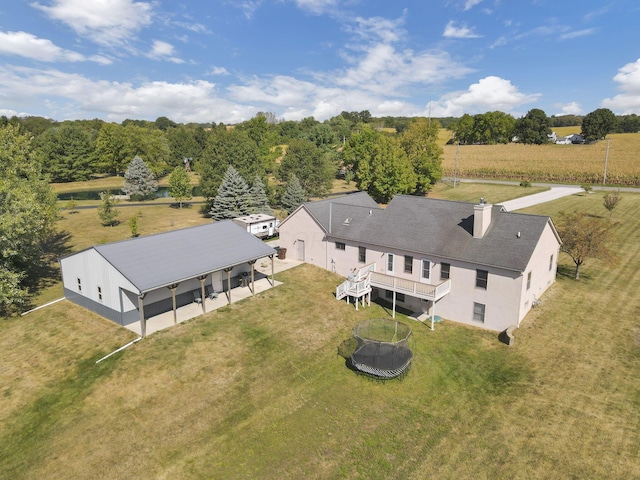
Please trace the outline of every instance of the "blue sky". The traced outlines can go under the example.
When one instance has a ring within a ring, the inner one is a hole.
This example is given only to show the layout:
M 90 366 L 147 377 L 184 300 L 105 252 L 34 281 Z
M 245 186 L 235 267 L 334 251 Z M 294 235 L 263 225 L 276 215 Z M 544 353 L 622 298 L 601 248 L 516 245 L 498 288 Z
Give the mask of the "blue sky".
M 95 118 L 119 122 L 127 118 L 152 120 L 162 115 L 178 122 L 239 122 L 252 118 L 258 111 L 273 111 L 279 119 L 298 120 L 312 115 L 320 121 L 346 111 L 369 110 L 373 116 L 458 116 L 498 110 L 520 116 L 532 108 L 541 108 L 549 115 L 584 114 L 604 106 L 617 114 L 640 113 L 640 3 L 636 0 L 416 0 L 412 1 L 344 0 L 67 0 L 8 0 L 0 4 L 0 115 L 43 115 L 57 120 Z

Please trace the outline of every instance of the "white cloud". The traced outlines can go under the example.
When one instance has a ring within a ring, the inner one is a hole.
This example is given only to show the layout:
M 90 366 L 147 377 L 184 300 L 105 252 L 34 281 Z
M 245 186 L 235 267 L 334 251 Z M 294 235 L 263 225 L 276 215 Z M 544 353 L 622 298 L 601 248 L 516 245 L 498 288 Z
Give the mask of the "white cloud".
M 466 0 L 464 7 L 464 11 L 470 10 L 472 8 L 476 5 L 482 2 L 482 0 Z
M 633 113 L 640 114 L 640 58 L 632 63 L 628 63 L 619 69 L 613 80 L 619 84 L 617 88 L 622 92 L 612 98 L 607 98 L 602 101 L 603 107 L 609 108 L 619 114 L 629 114 Z
M 252 106 L 238 104 L 220 97 L 213 83 L 202 81 L 171 83 L 162 81 L 146 82 L 136 85 L 129 83 L 111 82 L 103 80 L 95 81 L 78 74 L 71 74 L 52 69 L 48 70 L 39 70 L 2 64 L 0 68 L 0 99 L 17 98 L 37 106 L 41 105 L 43 97 L 49 97 L 48 105 L 53 118 L 64 119 L 92 118 L 97 115 L 112 121 L 121 121 L 127 118 L 155 118 L 164 115 L 177 122 L 209 122 L 213 120 L 234 123 L 243 121 L 253 117 L 259 110 Z
M 0 109 L 0 115 L 8 117 L 17 116 L 18 114 L 15 110 L 7 109 Z
M 447 38 L 460 38 L 465 39 L 476 38 L 480 38 L 481 36 L 473 32 L 473 29 L 468 27 L 464 23 L 459 26 L 456 26 L 454 21 L 452 20 L 447 23 L 444 30 L 443 36 Z
M 353 24 L 346 24 L 344 28 L 349 32 L 355 34 L 359 39 L 372 42 L 381 41 L 385 43 L 390 43 L 397 42 L 405 36 L 406 32 L 402 26 L 405 22 L 406 10 L 405 10 L 402 17 L 394 20 L 381 17 L 368 17 L 370 18 L 357 17 L 353 20 Z
M 60 48 L 48 39 L 39 38 L 27 32 L 20 31 L 18 32 L 0 32 L 0 54 L 8 54 L 45 62 L 73 62 L 92 61 L 103 64 L 109 64 L 112 62 L 108 58 L 98 55 L 87 57 L 77 52 Z
M 488 76 L 471 85 L 467 91 L 449 93 L 431 104 L 431 114 L 436 117 L 460 116 L 466 113 L 472 114 L 498 110 L 507 113 L 512 112 L 514 108 L 528 103 L 532 103 L 538 100 L 541 94 L 526 94 L 521 92 L 508 80 L 493 76 Z
M 231 74 L 228 71 L 225 67 L 218 66 L 214 66 L 204 75 L 211 76 L 226 76 Z
M 596 33 L 599 30 L 596 28 L 591 28 L 587 29 L 579 30 L 575 31 L 571 31 L 560 35 L 560 40 L 564 40 L 582 37 L 591 35 Z
M 403 50 L 397 50 L 394 46 L 385 44 L 374 44 L 367 49 L 362 56 L 353 62 L 353 66 L 340 71 L 333 71 L 323 75 L 325 83 L 331 83 L 341 87 L 356 88 L 386 95 L 403 95 L 405 89 L 411 86 L 440 83 L 453 78 L 461 78 L 473 70 L 453 60 L 445 51 L 428 51 L 417 53 L 409 49 Z
M 129 0 L 49 0 L 47 4 L 33 3 L 32 6 L 44 12 L 51 18 L 67 25 L 73 29 L 76 33 L 102 45 L 115 46 L 126 44 L 140 29 L 150 24 L 152 20 L 152 3 Z
M 576 102 L 571 102 L 564 104 L 555 104 L 553 107 L 561 109 L 557 115 L 582 115 L 582 108 L 580 104 Z
M 304 10 L 313 14 L 319 15 L 331 10 L 338 6 L 338 0 L 293 0 L 296 5 L 300 8 Z
M 166 42 L 158 40 L 153 40 L 152 48 L 148 55 L 150 58 L 167 60 L 168 61 L 179 64 L 184 62 L 183 60 L 175 56 L 174 55 L 175 51 L 174 46 Z

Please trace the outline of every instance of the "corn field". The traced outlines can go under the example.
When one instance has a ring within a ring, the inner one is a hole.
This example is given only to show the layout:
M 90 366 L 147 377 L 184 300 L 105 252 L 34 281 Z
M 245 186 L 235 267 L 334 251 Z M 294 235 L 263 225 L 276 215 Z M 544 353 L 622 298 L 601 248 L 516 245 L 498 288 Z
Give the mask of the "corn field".
M 640 186 L 640 134 L 635 134 L 609 134 L 606 140 L 589 145 L 525 145 L 521 144 L 493 145 L 461 145 L 458 152 L 457 177 L 517 180 L 580 184 L 603 184 L 605 157 L 607 159 L 606 184 L 625 186 Z M 456 145 L 443 145 L 443 172 L 445 176 L 453 176 L 456 162 Z M 607 139 L 610 141 L 607 158 Z

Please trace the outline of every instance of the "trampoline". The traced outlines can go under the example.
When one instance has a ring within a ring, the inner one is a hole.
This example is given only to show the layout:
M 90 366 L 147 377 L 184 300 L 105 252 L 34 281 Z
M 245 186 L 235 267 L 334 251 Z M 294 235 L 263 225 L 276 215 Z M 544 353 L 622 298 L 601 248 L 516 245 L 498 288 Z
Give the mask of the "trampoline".
M 411 335 L 411 331 L 408 326 L 394 320 L 386 319 L 371 319 L 359 323 L 353 330 L 353 336 L 356 341 L 355 350 L 349 359 L 351 367 L 360 372 L 379 378 L 395 378 L 405 373 L 411 364 L 413 355 L 409 346 L 409 339 Z

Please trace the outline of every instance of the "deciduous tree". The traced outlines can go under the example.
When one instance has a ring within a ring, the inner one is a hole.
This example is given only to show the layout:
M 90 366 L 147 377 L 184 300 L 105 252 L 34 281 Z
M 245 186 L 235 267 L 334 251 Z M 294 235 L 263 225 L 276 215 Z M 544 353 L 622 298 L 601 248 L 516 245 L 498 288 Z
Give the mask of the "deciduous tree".
M 613 131 L 616 126 L 617 120 L 613 112 L 606 108 L 600 108 L 586 115 L 583 120 L 581 132 L 586 141 L 597 141 L 605 138 L 607 134 Z
M 102 201 L 98 209 L 98 215 L 101 221 L 103 226 L 113 226 L 118 224 L 117 218 L 120 212 L 116 209 L 117 199 L 116 201 L 110 191 L 100 193 Z
M 30 288 L 37 284 L 39 268 L 46 263 L 43 245 L 55 232 L 54 228 L 58 213 L 55 195 L 48 184 L 40 163 L 34 153 L 28 136 L 19 134 L 19 128 L 9 124 L 0 128 L 0 316 L 14 313 L 25 306 L 28 301 Z
M 399 142 L 412 164 L 416 178 L 415 193 L 423 194 L 430 190 L 433 185 L 442 178 L 442 173 L 441 158 L 443 151 L 437 142 L 440 125 L 437 121 L 431 120 L 424 118 L 416 118 L 411 121 L 400 137 Z
M 518 139 L 518 142 L 526 144 L 545 144 L 550 141 L 548 135 L 551 135 L 550 120 L 542 109 L 531 109 L 525 116 L 516 120 L 514 132 Z
M 557 227 L 562 243 L 561 250 L 570 256 L 576 266 L 574 276 L 577 281 L 580 277 L 580 268 L 588 258 L 595 258 L 612 262 L 618 260 L 610 245 L 612 240 L 611 223 L 601 218 L 582 212 L 567 213 L 562 213 Z
M 619 190 L 614 192 L 609 192 L 604 195 L 603 200 L 603 205 L 609 212 L 609 218 L 611 219 L 614 210 L 620 202 L 621 198 Z
M 233 129 L 228 131 L 224 129 L 216 129 L 209 138 L 202 158 L 199 163 L 200 185 L 203 194 L 209 201 L 217 195 L 218 189 L 230 165 L 244 178 L 253 178 L 257 175 L 263 176 L 264 172 L 262 164 L 259 158 L 257 145 L 248 135 L 245 131 Z
M 188 174 L 183 166 L 177 166 L 170 175 L 169 180 L 170 189 L 169 194 L 172 197 L 179 203 L 180 208 L 182 208 L 183 202 L 192 199 L 192 192 L 193 188 Z
M 329 157 L 312 142 L 305 139 L 294 139 L 291 142 L 277 172 L 278 178 L 283 182 L 288 183 L 291 177 L 295 175 L 307 194 L 311 196 L 322 196 L 329 192 L 332 187 L 333 181 L 335 177 L 336 165 L 330 161 Z

